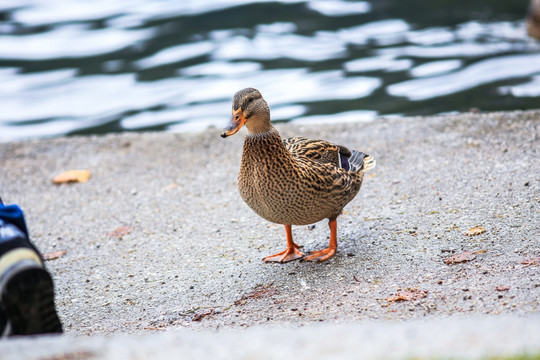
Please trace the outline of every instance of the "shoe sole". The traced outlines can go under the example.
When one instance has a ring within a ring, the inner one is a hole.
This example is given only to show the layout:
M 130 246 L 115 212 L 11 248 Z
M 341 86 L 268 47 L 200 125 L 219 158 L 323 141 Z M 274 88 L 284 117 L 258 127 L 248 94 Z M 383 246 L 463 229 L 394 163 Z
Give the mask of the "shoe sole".
M 1 292 L 0 297 L 11 326 L 11 330 L 10 335 L 31 335 L 53 333 L 62 333 L 62 325 L 55 310 L 54 299 L 54 285 L 51 276 L 41 265 L 33 261 L 25 260 L 21 260 L 14 264 L 3 274 L 0 288 Z

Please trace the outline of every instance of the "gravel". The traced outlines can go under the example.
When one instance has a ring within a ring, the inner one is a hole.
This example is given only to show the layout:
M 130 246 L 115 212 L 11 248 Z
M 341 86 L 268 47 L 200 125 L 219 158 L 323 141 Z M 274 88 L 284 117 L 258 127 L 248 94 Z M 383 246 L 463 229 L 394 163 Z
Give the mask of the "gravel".
M 405 118 L 380 118 L 373 122 L 317 126 L 278 124 L 282 136 L 319 137 L 367 152 L 376 158 L 378 166 L 365 177 L 363 188 L 338 219 L 338 255 L 323 263 L 264 264 L 260 259 L 285 248 L 285 230 L 258 217 L 242 201 L 236 189 L 243 139 L 242 133 L 221 140 L 220 129 L 210 129 L 201 134 L 129 133 L 100 136 L 70 137 L 0 144 L 0 195 L 6 203 L 17 203 L 25 210 L 31 237 L 44 254 L 66 250 L 66 254 L 46 263 L 55 280 L 57 305 L 67 336 L 38 340 L 58 344 L 60 350 L 106 343 L 111 352 L 99 352 L 96 356 L 106 358 L 115 351 L 107 336 L 146 346 L 156 337 L 169 344 L 178 337 L 206 338 L 225 347 L 233 333 L 244 331 L 255 339 L 286 334 L 312 340 L 327 330 L 340 337 L 343 332 L 361 335 L 386 328 L 398 334 L 420 324 L 454 324 L 497 323 L 512 338 L 526 340 L 521 331 L 500 324 L 520 324 L 540 338 L 539 326 L 526 327 L 540 315 L 540 261 L 522 262 L 540 257 L 540 110 Z M 293 227 L 294 238 L 307 252 L 327 246 L 329 231 L 325 221 L 312 226 Z M 87 183 L 52 185 L 53 176 L 71 169 L 90 169 L 91 177 Z M 17 340 L 0 345 L 2 355 L 15 354 L 30 340 Z M 446 258 L 470 251 L 469 261 L 447 265 Z M 473 237 L 464 234 L 477 225 L 487 230 Z M 382 346 L 373 356 L 393 357 Z M 497 331 L 497 326 L 484 325 L 490 331 Z M 447 336 L 461 337 L 460 330 Z

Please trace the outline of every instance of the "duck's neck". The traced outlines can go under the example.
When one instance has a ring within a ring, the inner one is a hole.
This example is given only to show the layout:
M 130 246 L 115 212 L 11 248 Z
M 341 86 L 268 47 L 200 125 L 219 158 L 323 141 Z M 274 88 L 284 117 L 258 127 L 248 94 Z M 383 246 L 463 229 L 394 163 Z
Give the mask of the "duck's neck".
M 246 122 L 246 126 L 250 135 L 252 135 L 263 134 L 276 129 L 272 126 L 272 125 L 269 119 L 263 119 L 265 120 L 257 121 L 252 121 Z
M 281 137 L 277 129 L 271 125 L 266 131 L 255 132 L 249 131 L 245 139 L 245 143 L 256 146 L 266 146 L 271 144 L 282 143 Z
M 277 160 L 283 161 L 286 158 L 290 157 L 290 154 L 284 145 L 281 137 L 278 131 L 272 125 L 269 130 L 264 132 L 254 134 L 250 133 L 245 137 L 243 156 L 243 161 L 254 162 L 261 161 L 265 162 Z

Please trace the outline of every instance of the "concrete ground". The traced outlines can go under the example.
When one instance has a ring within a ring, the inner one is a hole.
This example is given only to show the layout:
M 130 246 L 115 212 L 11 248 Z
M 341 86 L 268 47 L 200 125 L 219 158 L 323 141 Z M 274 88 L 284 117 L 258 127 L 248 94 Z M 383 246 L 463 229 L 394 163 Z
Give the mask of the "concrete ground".
M 187 358 L 278 358 L 289 354 L 298 357 L 344 358 L 461 357 L 469 358 L 540 350 L 540 110 L 377 120 L 369 123 L 326 125 L 279 125 L 282 136 L 319 137 L 366 152 L 377 158 L 377 167 L 366 175 L 361 193 L 348 205 L 338 221 L 339 246 L 337 255 L 325 263 L 264 264 L 261 258 L 285 249 L 284 227 L 269 223 L 255 215 L 242 201 L 235 186 L 244 134 L 221 140 L 220 129 L 211 129 L 201 134 L 133 133 L 84 137 L 73 137 L 0 144 L 0 195 L 6 203 L 17 203 L 25 210 L 32 238 L 45 255 L 61 251 L 61 256 L 46 263 L 56 282 L 57 307 L 67 333 L 63 337 L 0 341 L 0 358 L 112 358 L 149 358 L 152 351 L 164 358 L 179 351 Z M 325 221 L 312 226 L 292 227 L 296 241 L 309 251 L 326 247 L 329 233 Z M 87 183 L 53 185 L 51 181 L 56 174 L 73 169 L 90 169 L 91 177 Z M 471 236 L 465 235 L 472 227 L 483 227 L 485 232 Z

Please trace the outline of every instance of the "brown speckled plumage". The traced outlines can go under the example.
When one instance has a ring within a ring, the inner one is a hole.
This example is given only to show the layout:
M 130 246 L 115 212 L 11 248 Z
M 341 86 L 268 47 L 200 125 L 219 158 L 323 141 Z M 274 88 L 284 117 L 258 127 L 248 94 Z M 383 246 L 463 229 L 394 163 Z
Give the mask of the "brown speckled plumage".
M 345 205 L 353 199 L 360 189 L 365 170 L 374 166 L 373 158 L 357 151 L 351 151 L 345 147 L 325 141 L 298 137 L 282 140 L 277 130 L 271 125 L 268 105 L 256 89 L 245 89 L 235 94 L 233 102 L 233 122 L 222 137 L 234 134 L 244 123 L 250 132 L 245 139 L 238 183 L 239 191 L 243 199 L 250 208 L 266 220 L 288 226 L 288 250 L 301 254 L 289 259 L 287 254 L 278 259 L 266 259 L 266 261 L 288 261 L 304 256 L 298 250 L 294 250 L 291 246 L 298 247 L 289 237 L 290 225 L 307 225 L 326 219 L 332 222 L 340 215 Z M 312 260 L 319 261 L 331 256 L 333 252 L 325 258 L 317 257 Z
M 277 130 L 273 129 L 266 133 L 246 136 L 238 182 L 240 194 L 246 203 L 259 215 L 269 221 L 280 224 L 303 225 L 311 224 L 327 218 L 334 219 L 340 214 L 344 206 L 354 198 L 362 184 L 363 172 L 353 173 L 340 168 L 338 164 L 338 155 L 339 147 L 325 141 L 312 140 L 298 141 L 294 138 L 283 142 Z

